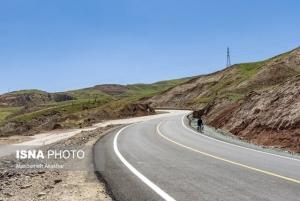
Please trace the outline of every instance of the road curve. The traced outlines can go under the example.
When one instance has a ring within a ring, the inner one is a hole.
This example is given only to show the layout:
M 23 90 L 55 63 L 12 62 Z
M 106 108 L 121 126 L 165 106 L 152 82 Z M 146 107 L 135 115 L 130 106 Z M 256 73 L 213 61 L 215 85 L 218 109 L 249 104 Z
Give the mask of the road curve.
M 190 201 L 204 200 L 211 201 L 217 200 L 236 201 L 244 200 L 271 201 L 295 201 L 300 200 L 300 160 L 292 159 L 231 145 L 201 135 L 197 135 L 182 122 L 182 118 L 187 112 L 181 112 L 173 115 L 134 124 L 121 128 L 99 140 L 94 147 L 94 157 L 96 169 L 101 173 L 115 199 L 125 201 L 175 200 Z

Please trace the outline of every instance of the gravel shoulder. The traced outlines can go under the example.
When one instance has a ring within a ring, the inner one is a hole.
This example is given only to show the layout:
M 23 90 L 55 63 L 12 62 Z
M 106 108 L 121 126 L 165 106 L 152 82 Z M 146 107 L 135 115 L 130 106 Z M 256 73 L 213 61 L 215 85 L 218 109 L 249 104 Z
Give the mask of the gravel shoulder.
M 14 156 L 7 156 L 2 158 L 1 157 L 0 186 L 0 200 L 17 201 L 40 200 L 54 201 L 59 200 L 65 200 L 80 201 L 84 200 L 95 201 L 111 201 L 112 199 L 107 192 L 105 185 L 100 179 L 100 182 L 94 171 L 77 171 L 69 170 L 65 171 L 57 170 L 52 171 L 30 170 L 24 170 L 12 171 L 5 168 L 11 166 L 11 164 L 16 163 L 16 160 Z M 52 147 L 63 146 L 72 146 L 83 149 L 86 153 L 86 155 L 91 156 L 93 144 L 100 138 L 114 129 L 115 129 L 116 125 L 114 126 L 108 126 L 91 131 L 82 132 L 66 140 L 63 140 L 44 147 L 41 149 L 48 149 Z M 85 164 L 83 165 L 93 166 L 93 161 L 91 157 L 88 157 L 81 162 Z

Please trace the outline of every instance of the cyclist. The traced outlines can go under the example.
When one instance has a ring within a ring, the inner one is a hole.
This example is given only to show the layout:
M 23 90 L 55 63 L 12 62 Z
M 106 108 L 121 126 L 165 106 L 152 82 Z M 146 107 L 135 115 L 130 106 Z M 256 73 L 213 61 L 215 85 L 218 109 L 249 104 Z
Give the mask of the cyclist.
M 202 134 L 203 130 L 203 122 L 201 118 L 202 117 L 200 117 L 197 122 L 197 127 L 198 125 L 197 130 L 200 131 Z

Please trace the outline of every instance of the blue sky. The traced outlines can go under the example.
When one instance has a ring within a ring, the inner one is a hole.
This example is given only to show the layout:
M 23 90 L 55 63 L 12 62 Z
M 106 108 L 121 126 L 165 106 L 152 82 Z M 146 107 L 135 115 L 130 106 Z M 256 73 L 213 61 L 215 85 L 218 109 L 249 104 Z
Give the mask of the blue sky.
M 230 45 L 232 63 L 236 63 L 260 60 L 293 49 L 300 45 L 300 0 L 223 0 L 209 0 L 205 1 L 197 0 L 153 0 L 149 1 L 139 0 L 47 0 L 43 1 L 37 0 L 1 0 L 0 5 L 0 93 L 15 90 L 36 88 L 53 92 L 81 88 L 103 83 L 148 83 L 163 80 L 208 73 L 224 68 L 226 61 L 226 47 Z

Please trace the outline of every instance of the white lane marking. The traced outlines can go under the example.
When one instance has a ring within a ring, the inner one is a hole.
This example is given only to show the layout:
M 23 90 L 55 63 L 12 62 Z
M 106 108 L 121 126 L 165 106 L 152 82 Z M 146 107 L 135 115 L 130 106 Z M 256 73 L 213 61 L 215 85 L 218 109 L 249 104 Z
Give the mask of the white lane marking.
M 225 162 L 238 166 L 255 171 L 266 174 L 272 176 L 282 179 L 299 184 L 300 184 L 300 180 L 295 179 L 280 175 L 275 173 L 260 169 L 240 163 L 233 161 L 217 156 L 201 151 L 190 147 L 183 144 L 177 142 L 163 135 L 159 128 L 162 122 L 160 122 L 157 126 L 156 128 L 159 135 L 170 142 L 175 144 L 179 146 L 189 150 L 205 156 L 209 157 Z
M 165 200 L 168 201 L 177 201 L 161 189 L 151 181 L 143 175 L 128 162 L 122 155 L 119 151 L 117 144 L 117 141 L 118 137 L 122 131 L 126 129 L 129 125 L 125 127 L 124 127 L 118 131 L 114 138 L 113 144 L 114 150 L 116 154 L 123 164 L 135 175 L 143 182 L 160 196 Z
M 212 140 L 216 141 L 229 145 L 237 147 L 244 149 L 249 150 L 256 152 L 265 154 L 274 156 L 286 159 L 294 160 L 300 162 L 300 160 L 298 159 L 293 158 L 279 155 L 270 153 L 263 151 L 261 151 L 250 148 L 245 147 L 238 145 L 230 143 L 220 140 L 216 139 L 212 137 L 207 136 L 197 132 L 190 128 L 186 126 L 184 122 L 184 117 L 185 119 L 186 115 L 183 115 L 183 117 L 181 119 L 183 127 L 198 135 L 200 135 L 206 138 L 212 139 Z

